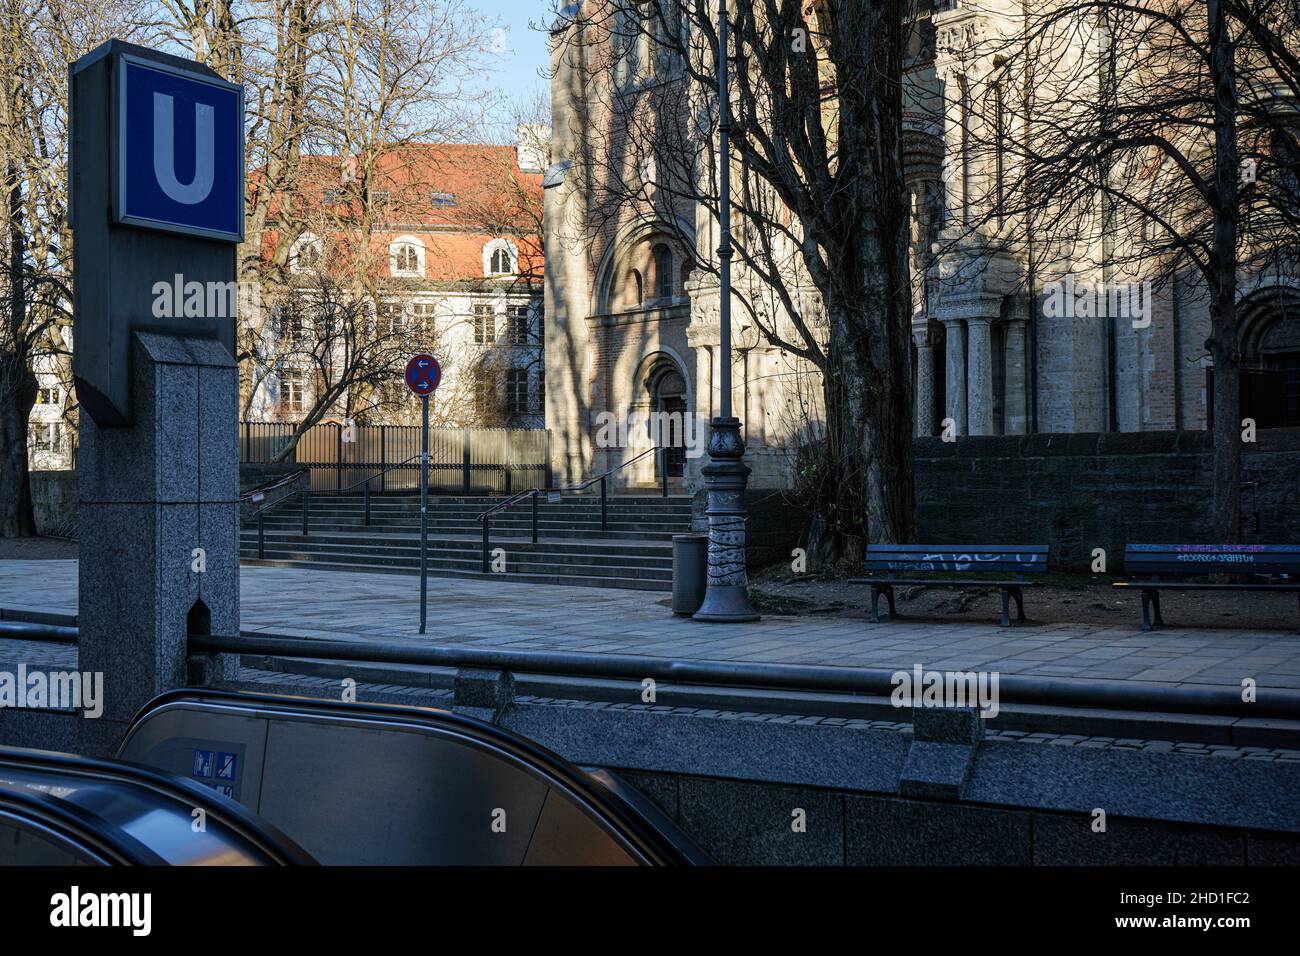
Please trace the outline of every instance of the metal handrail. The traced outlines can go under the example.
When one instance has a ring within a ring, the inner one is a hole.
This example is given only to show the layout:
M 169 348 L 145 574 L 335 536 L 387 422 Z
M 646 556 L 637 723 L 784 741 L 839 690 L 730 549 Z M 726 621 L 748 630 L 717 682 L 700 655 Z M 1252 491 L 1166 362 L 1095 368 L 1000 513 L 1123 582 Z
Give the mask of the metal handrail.
M 266 492 L 287 484 L 296 479 L 305 472 L 310 470 L 306 468 L 301 468 L 293 472 L 271 480 L 240 493 L 240 501 L 250 500 L 257 501 L 259 495 L 264 496 Z
M 525 498 L 531 498 L 532 513 L 531 528 L 531 542 L 536 545 L 539 540 L 539 520 L 538 495 L 543 494 L 585 491 L 596 483 L 600 483 L 601 521 L 601 533 L 608 531 L 608 480 L 612 475 L 652 453 L 662 453 L 660 465 L 662 496 L 668 498 L 667 450 L 670 446 L 656 445 L 599 475 L 576 485 L 557 488 L 534 488 L 517 494 L 481 513 L 478 518 L 482 525 L 481 573 L 489 573 L 490 563 L 490 520 L 492 515 L 504 511 Z
M 268 488 L 288 483 L 290 479 L 306 478 L 306 483 L 303 489 L 302 524 L 302 532 L 303 538 L 309 536 L 309 525 L 311 482 L 311 473 L 310 468 L 304 467 L 290 475 L 268 483 Z M 292 495 L 285 496 L 259 509 L 253 516 L 257 520 L 258 538 L 258 560 L 264 560 L 265 551 L 264 542 L 264 517 L 266 513 L 284 503 Z
M 382 469 L 369 476 L 361 481 L 347 487 L 338 489 L 335 493 L 341 495 L 364 485 L 368 485 L 373 480 L 392 471 L 410 464 L 411 462 L 420 460 L 422 456 L 420 454 L 416 454 L 405 460 Z

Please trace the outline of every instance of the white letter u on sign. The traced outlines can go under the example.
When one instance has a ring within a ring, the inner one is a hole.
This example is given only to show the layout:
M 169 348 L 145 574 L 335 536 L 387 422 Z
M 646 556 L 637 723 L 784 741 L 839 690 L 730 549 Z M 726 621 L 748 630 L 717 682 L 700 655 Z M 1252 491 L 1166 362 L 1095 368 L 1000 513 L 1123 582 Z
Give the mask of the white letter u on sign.
M 162 93 L 153 92 L 154 173 L 157 181 L 164 193 L 175 202 L 187 205 L 195 205 L 205 200 L 211 192 L 214 180 L 215 149 L 214 136 L 214 108 L 204 104 L 195 104 L 195 175 L 189 184 L 182 184 L 175 175 L 174 146 L 175 130 L 173 97 Z

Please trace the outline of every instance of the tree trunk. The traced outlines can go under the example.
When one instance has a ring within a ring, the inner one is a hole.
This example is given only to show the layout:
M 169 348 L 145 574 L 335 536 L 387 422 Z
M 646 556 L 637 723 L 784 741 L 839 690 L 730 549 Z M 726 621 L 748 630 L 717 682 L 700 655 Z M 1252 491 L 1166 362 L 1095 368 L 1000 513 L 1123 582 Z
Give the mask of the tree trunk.
M 1216 345 L 1211 349 L 1214 361 L 1212 449 L 1213 453 L 1213 530 L 1217 543 L 1239 543 L 1241 539 L 1241 427 L 1239 386 L 1240 374 L 1232 355 L 1226 354 Z M 1215 316 L 1216 327 L 1220 320 Z
M 1208 0 L 1210 75 L 1214 90 L 1213 132 L 1215 154 L 1213 220 L 1210 287 L 1210 313 L 1212 333 L 1208 346 L 1214 361 L 1213 500 L 1213 521 L 1217 544 L 1241 542 L 1241 439 L 1239 341 L 1236 316 L 1238 220 L 1239 156 L 1236 138 L 1238 125 L 1235 53 L 1221 0 Z
M 6 387 L 0 395 L 0 488 L 14 493 L 0 494 L 0 537 L 20 537 L 36 535 L 28 469 L 28 418 L 35 403 L 37 384 L 34 374 L 15 356 L 0 357 L 0 380 Z

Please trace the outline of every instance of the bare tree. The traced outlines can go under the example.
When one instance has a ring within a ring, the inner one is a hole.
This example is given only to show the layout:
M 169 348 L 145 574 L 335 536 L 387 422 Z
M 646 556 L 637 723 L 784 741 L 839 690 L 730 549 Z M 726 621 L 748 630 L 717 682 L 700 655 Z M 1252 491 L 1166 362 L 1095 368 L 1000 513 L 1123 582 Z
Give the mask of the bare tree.
M 908 213 L 902 171 L 902 61 L 910 20 L 903 0 L 757 1 L 732 5 L 731 161 L 735 255 L 739 266 L 734 299 L 761 338 L 821 372 L 823 425 L 818 464 L 827 478 L 814 502 L 814 546 L 825 560 L 855 553 L 861 541 L 912 541 L 915 527 L 907 242 Z M 581 7 L 563 53 L 601 99 L 578 106 L 588 149 L 574 160 L 582 180 L 593 184 L 594 234 L 637 216 L 671 225 L 701 209 L 717 220 L 720 176 L 714 150 L 718 124 L 716 5 L 705 0 L 663 0 L 654 4 L 610 0 Z M 719 269 L 711 250 L 698 250 L 695 272 L 707 282 Z M 691 235 L 682 229 L 679 240 L 695 256 Z
M 1238 313 L 1239 279 L 1244 272 L 1271 262 L 1296 261 L 1296 135 L 1297 41 L 1295 0 L 1077 0 L 1027 12 L 1018 29 L 967 51 L 995 64 L 986 84 L 988 91 L 961 120 L 960 103 L 946 103 L 986 173 L 961 186 L 944 234 L 947 245 L 976 249 L 990 260 L 1003 251 L 1024 254 L 1031 244 L 1043 271 L 1080 270 L 1099 273 L 1108 287 L 1120 279 L 1195 277 L 1203 290 L 1212 328 L 1204 348 L 1213 361 L 1214 526 L 1221 541 L 1241 540 L 1241 329 Z M 1003 111 L 1014 114 L 1016 128 L 1009 131 Z
M 5 0 L 0 5 L 0 216 L 5 262 L 0 285 L 4 303 L 0 327 L 0 537 L 35 533 L 28 475 L 28 418 L 36 398 L 38 361 L 55 368 L 66 386 L 71 380 L 67 331 L 71 326 L 70 291 L 71 235 L 68 227 L 65 160 L 67 139 L 67 65 L 110 36 L 131 36 L 136 7 L 128 2 L 87 3 L 82 0 L 51 0 L 39 3 Z

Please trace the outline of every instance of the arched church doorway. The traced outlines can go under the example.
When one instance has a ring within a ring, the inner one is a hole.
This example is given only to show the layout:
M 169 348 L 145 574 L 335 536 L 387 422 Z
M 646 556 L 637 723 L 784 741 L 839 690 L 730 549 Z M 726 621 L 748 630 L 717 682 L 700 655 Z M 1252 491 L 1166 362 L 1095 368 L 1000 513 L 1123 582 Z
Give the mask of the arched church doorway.
M 684 477 L 686 460 L 685 419 L 688 413 L 686 381 L 681 372 L 670 361 L 664 361 L 654 366 L 649 381 L 652 408 L 660 425 L 652 437 L 669 447 L 665 456 L 668 478 Z M 662 468 L 656 455 L 656 479 L 662 478 Z
M 1258 428 L 1300 427 L 1300 295 L 1290 288 L 1274 287 L 1259 291 L 1243 300 L 1239 307 L 1239 326 L 1241 330 L 1241 416 L 1255 420 Z

